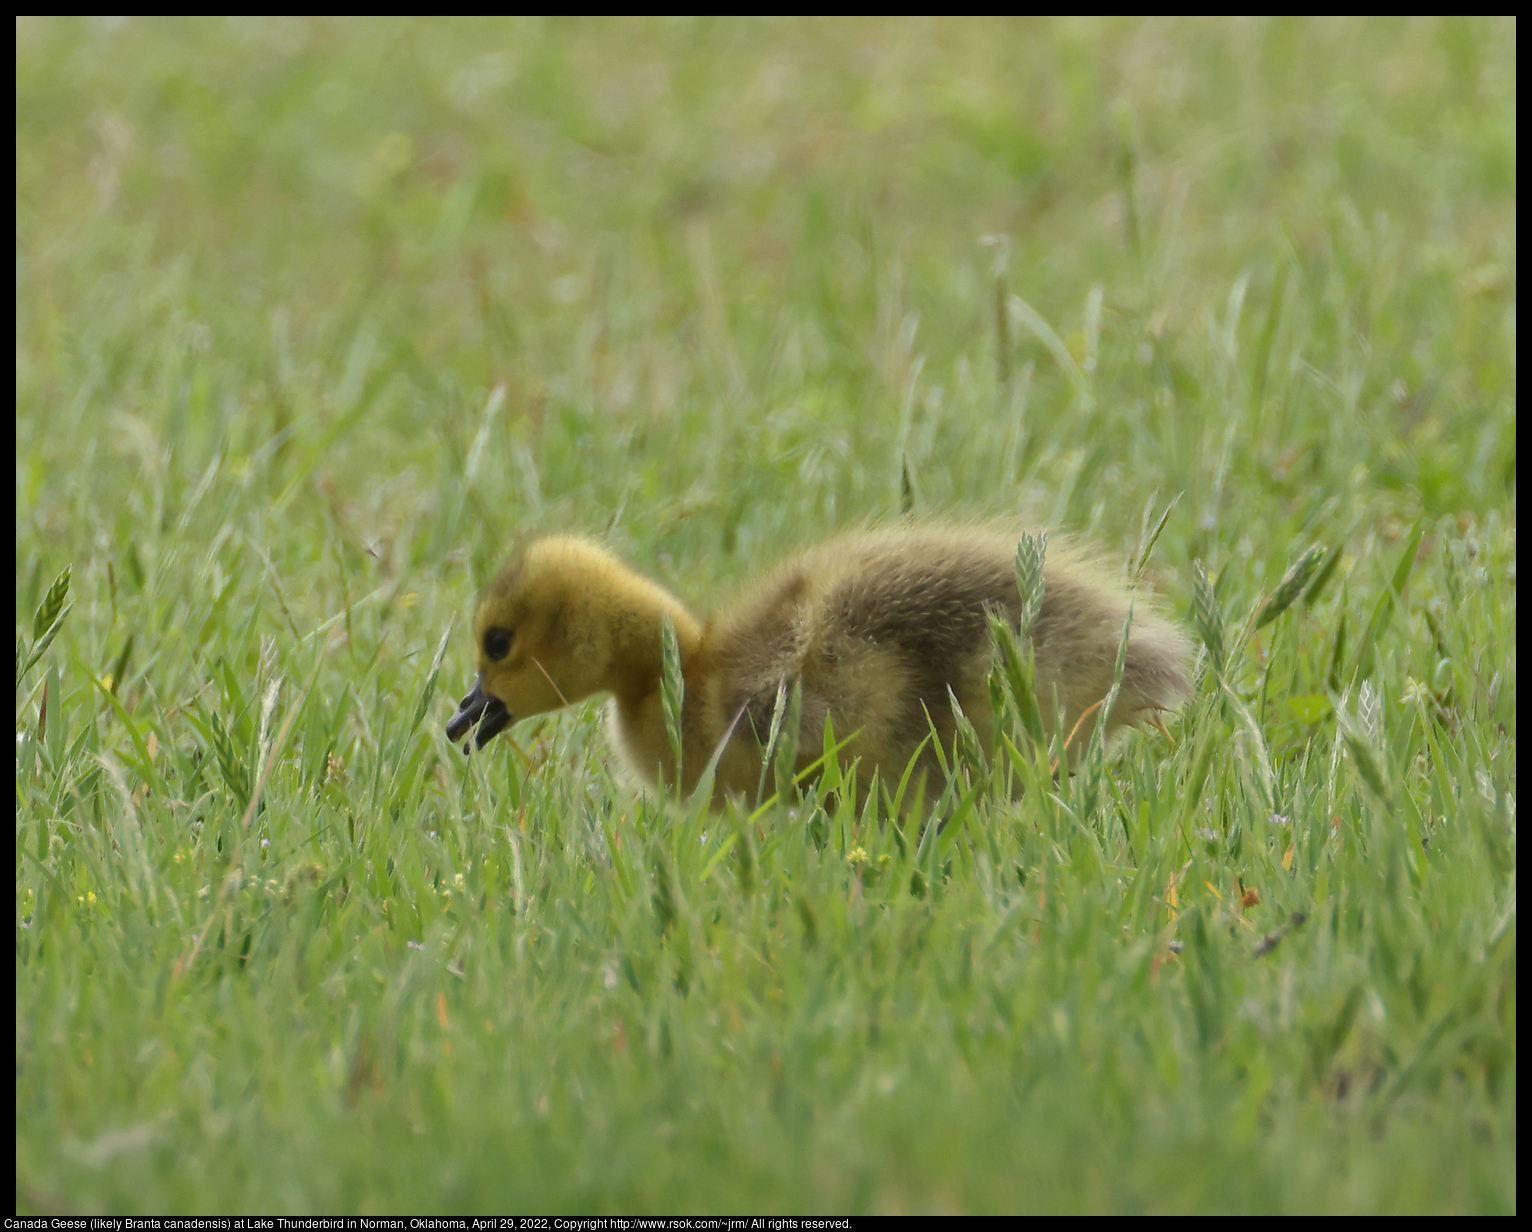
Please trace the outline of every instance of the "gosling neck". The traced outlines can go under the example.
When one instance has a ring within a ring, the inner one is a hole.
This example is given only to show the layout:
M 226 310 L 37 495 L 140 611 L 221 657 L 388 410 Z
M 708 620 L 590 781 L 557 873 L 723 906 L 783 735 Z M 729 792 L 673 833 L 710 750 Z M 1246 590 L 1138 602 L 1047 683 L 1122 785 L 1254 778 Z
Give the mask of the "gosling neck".
M 658 689 L 663 677 L 663 622 L 668 614 L 675 629 L 683 670 L 692 662 L 703 644 L 702 626 L 673 594 L 646 578 L 626 571 L 613 580 L 610 663 L 606 685 L 622 704 L 635 704 Z

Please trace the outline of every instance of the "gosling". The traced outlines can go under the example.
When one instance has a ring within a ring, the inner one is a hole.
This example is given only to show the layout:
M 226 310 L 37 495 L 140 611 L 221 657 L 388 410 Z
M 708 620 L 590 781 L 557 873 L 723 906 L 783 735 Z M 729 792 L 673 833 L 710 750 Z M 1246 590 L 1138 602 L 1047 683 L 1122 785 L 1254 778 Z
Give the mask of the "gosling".
M 864 789 L 876 771 L 897 782 L 913 757 L 927 774 L 940 773 L 931 738 L 952 746 L 954 698 L 988 749 L 993 726 L 987 681 L 994 651 L 987 616 L 996 611 L 1016 623 L 1021 605 L 1014 574 L 1015 536 L 990 528 L 930 525 L 850 533 L 790 559 L 765 576 L 731 609 L 700 623 L 677 598 L 586 539 L 556 535 L 527 543 L 500 571 L 479 602 L 473 625 L 479 677 L 445 729 L 454 743 L 473 732 L 478 748 L 517 720 L 610 693 L 610 738 L 621 756 L 646 782 L 691 790 L 716 752 L 713 802 L 757 792 L 782 688 L 802 687 L 796 770 L 810 769 L 821 756 L 827 720 Z M 1111 685 L 1131 598 L 1127 590 L 1071 543 L 1048 543 L 1043 599 L 1031 631 L 1037 692 L 1050 734 L 1059 723 L 1073 751 L 1089 736 Z M 1106 723 L 1107 736 L 1172 709 L 1191 692 L 1192 652 L 1187 637 L 1140 598 L 1132 600 L 1132 623 L 1119 695 Z M 675 630 L 684 685 L 678 769 L 662 714 L 663 622 L 668 615 Z

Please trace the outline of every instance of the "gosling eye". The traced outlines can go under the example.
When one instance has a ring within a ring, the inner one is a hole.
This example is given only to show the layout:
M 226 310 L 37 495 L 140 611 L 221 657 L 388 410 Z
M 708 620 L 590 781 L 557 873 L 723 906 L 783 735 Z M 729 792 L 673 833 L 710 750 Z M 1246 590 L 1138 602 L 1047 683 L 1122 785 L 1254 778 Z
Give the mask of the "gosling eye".
M 514 635 L 513 631 L 502 628 L 496 627 L 486 631 L 483 640 L 484 651 L 490 660 L 497 662 L 503 660 L 508 654 Z

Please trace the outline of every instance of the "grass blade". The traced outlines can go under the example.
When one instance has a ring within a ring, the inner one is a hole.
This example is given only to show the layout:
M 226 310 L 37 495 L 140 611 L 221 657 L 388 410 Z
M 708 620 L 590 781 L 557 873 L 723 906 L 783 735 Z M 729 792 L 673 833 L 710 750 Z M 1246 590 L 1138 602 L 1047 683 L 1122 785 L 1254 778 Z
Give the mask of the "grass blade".
M 1376 653 L 1376 644 L 1402 595 L 1415 564 L 1418 549 L 1424 533 L 1424 516 L 1422 515 L 1407 538 L 1387 588 L 1378 598 L 1367 627 L 1358 644 L 1352 672 L 1358 679 L 1370 675 Z
M 56 637 L 73 605 L 66 602 L 71 582 L 71 567 L 67 565 L 49 589 L 34 616 L 33 627 L 33 647 L 23 663 L 23 641 L 18 637 L 16 661 L 18 665 L 16 684 L 18 688 L 26 674 L 41 658 Z
M 431 666 L 419 695 L 410 725 L 404 734 L 406 738 L 420 727 L 435 692 L 435 688 L 444 659 L 450 634 L 453 626 L 453 621 L 449 620 L 442 633 Z
M 1170 501 L 1154 528 L 1142 544 L 1134 560 L 1130 562 L 1129 575 L 1135 583 L 1141 578 L 1153 550 L 1167 525 L 1183 494 L 1178 492 Z
M 1323 545 L 1313 545 L 1290 566 L 1275 589 L 1261 606 L 1255 618 L 1253 628 L 1257 630 L 1277 619 L 1300 595 L 1326 553 Z
M 673 621 L 668 613 L 663 617 L 662 632 L 662 707 L 665 726 L 673 761 L 675 783 L 678 788 L 682 780 L 682 737 L 681 722 L 684 702 L 685 684 L 678 641 Z
M 1193 617 L 1199 633 L 1209 653 L 1211 666 L 1216 677 L 1222 679 L 1226 663 L 1224 616 L 1215 595 L 1213 586 L 1201 561 L 1196 561 L 1194 565 Z
M 1045 588 L 1044 567 L 1047 543 L 1047 532 L 1023 533 L 1018 543 L 1014 565 L 1020 605 L 1015 627 L 1020 637 L 1029 638 L 1043 601 Z
M 1006 619 L 992 613 L 990 620 L 990 628 L 995 647 L 995 663 L 991 670 L 993 688 L 1004 694 L 1015 708 L 1027 736 L 1037 745 L 1041 745 L 1045 738 L 1042 714 L 1035 687 L 1035 669 L 1030 642 L 1023 643 Z

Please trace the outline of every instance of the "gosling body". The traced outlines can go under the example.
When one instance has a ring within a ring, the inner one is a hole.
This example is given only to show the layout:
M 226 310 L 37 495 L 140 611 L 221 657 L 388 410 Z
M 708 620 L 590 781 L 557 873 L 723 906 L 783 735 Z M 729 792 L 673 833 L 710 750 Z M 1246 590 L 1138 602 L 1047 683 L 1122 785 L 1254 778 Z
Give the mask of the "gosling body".
M 952 747 L 954 697 L 986 747 L 993 732 L 987 682 L 993 651 L 987 615 L 1000 612 L 1015 625 L 1021 608 L 1013 569 L 1017 535 L 988 528 L 941 525 L 866 531 L 837 538 L 788 560 L 760 580 L 730 609 L 702 623 L 678 599 L 587 540 L 561 536 L 534 540 L 511 559 L 483 594 L 473 623 L 480 678 L 447 727 L 454 741 L 476 728 L 479 746 L 515 720 L 608 692 L 613 697 L 611 740 L 626 762 L 646 781 L 692 788 L 717 749 L 714 797 L 754 794 L 760 783 L 773 715 L 783 688 L 801 687 L 798 769 L 808 768 L 821 756 L 827 719 L 864 786 L 876 771 L 896 782 L 914 756 L 928 773 L 940 765 L 929 738 Z M 1070 543 L 1049 542 L 1044 568 L 1044 597 L 1031 632 L 1038 695 L 1049 731 L 1060 721 L 1073 749 L 1083 746 L 1110 686 L 1131 596 L 1110 574 Z M 1119 697 L 1107 721 L 1107 735 L 1171 709 L 1190 692 L 1192 655 L 1185 635 L 1141 598 L 1133 602 L 1132 624 Z M 663 623 L 667 615 L 675 627 L 685 688 L 681 719 L 681 765 L 675 764 L 662 713 Z

